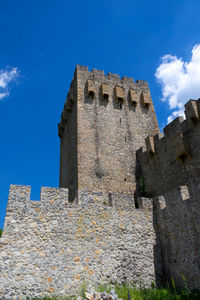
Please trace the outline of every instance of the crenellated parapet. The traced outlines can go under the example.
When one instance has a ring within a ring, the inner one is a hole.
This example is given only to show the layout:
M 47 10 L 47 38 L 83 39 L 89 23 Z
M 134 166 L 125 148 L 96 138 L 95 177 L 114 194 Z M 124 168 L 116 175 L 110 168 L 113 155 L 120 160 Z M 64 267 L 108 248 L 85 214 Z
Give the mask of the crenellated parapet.
M 63 188 L 41 187 L 40 199 L 36 201 L 31 199 L 31 186 L 15 185 L 11 185 L 9 190 L 9 194 L 7 208 L 7 215 L 19 213 L 27 214 L 31 214 L 32 209 L 36 209 L 36 211 L 44 210 L 56 212 L 57 210 L 62 211 L 69 208 L 75 208 L 89 206 L 101 208 L 108 207 L 115 209 L 119 208 L 123 210 L 129 209 L 133 210 L 137 209 L 152 210 L 153 208 L 152 199 L 142 197 L 138 198 L 137 205 L 136 205 L 134 197 L 132 195 L 124 194 L 118 194 L 101 192 L 91 191 L 90 192 L 86 191 L 79 190 L 77 199 L 74 199 L 74 202 L 69 202 L 68 188 Z
M 138 149 L 138 157 L 141 167 L 147 191 L 150 195 L 157 195 L 162 193 L 177 186 L 187 184 L 189 179 L 196 178 L 200 175 L 200 118 L 199 120 L 200 112 L 200 100 L 191 100 L 185 104 L 185 110 L 186 120 L 182 117 L 178 117 L 163 129 L 164 134 L 158 134 L 154 136 L 148 136 L 145 140 L 145 147 Z
M 110 189 L 114 194 L 127 193 L 132 195 L 135 189 L 136 184 L 135 175 L 135 160 L 136 150 L 144 144 L 144 138 L 150 134 L 156 134 L 159 130 L 157 121 L 147 81 L 139 80 L 135 82 L 133 78 L 125 77 L 120 78 L 118 74 L 108 73 L 106 76 L 103 71 L 95 69 L 89 71 L 87 67 L 78 65 L 75 70 L 73 77 L 61 117 L 61 121 L 59 125 L 60 149 L 60 181 L 59 186 L 69 188 L 70 200 L 76 198 L 78 190 L 109 192 Z
M 130 105 L 134 105 L 139 104 L 147 109 L 147 104 L 150 106 L 152 102 L 149 90 L 148 84 L 146 81 L 138 80 L 135 82 L 133 78 L 123 76 L 125 77 L 120 78 L 118 74 L 109 73 L 105 76 L 104 71 L 94 69 L 90 72 L 87 67 L 83 67 L 78 65 L 76 69 L 77 77 L 80 81 L 85 87 L 87 97 L 90 98 L 100 97 L 101 101 L 107 100 L 108 101 L 114 101 L 120 105 L 127 101 Z
M 45 187 L 41 187 L 40 197 L 40 201 L 34 201 L 30 200 L 31 194 L 31 187 L 29 186 L 17 185 L 11 185 L 9 190 L 9 194 L 7 208 L 7 213 L 15 213 L 20 211 L 24 213 L 28 213 L 30 209 L 34 208 L 49 209 L 62 209 L 67 205 L 69 204 L 68 199 L 68 189 L 66 188 L 57 188 Z
M 198 179 L 189 181 L 187 185 L 179 186 L 168 191 L 161 196 L 154 197 L 155 216 L 159 239 L 161 243 L 163 260 L 163 268 L 166 278 L 170 282 L 172 277 L 176 283 L 176 287 L 184 288 L 186 282 L 189 289 L 200 289 L 200 285 L 199 278 L 200 274 L 199 267 L 197 267 L 200 258 L 199 245 L 199 236 L 200 200 L 199 177 Z
M 120 284 L 127 282 L 133 283 L 137 285 L 142 284 L 148 287 L 155 279 L 154 257 L 153 248 L 155 244 L 155 235 L 153 225 L 153 219 L 152 200 L 149 200 L 149 207 L 135 208 L 133 197 L 129 195 L 120 195 L 97 192 L 79 191 L 80 203 L 67 203 L 67 189 L 41 188 L 41 201 L 30 201 L 30 187 L 24 186 L 11 186 L 10 190 L 8 207 L 3 234 L 0 240 L 0 263 L 1 267 L 0 278 L 0 299 L 28 298 L 42 298 L 47 297 L 66 298 L 80 293 L 80 287 L 86 284 L 89 289 L 100 284 L 105 284 L 108 280 Z M 121 204 L 127 203 L 125 207 Z
M 61 117 L 61 121 L 58 125 L 58 135 L 61 137 L 66 124 L 69 119 L 69 115 L 72 111 L 74 104 L 77 100 L 78 93 L 79 94 L 84 94 L 84 97 L 78 97 L 80 99 L 77 101 L 84 101 L 83 98 L 85 98 L 85 102 L 93 102 L 97 97 L 99 100 L 99 105 L 103 105 L 109 102 L 113 104 L 113 108 L 117 109 L 118 108 L 123 109 L 123 105 L 126 100 L 127 103 L 130 109 L 134 109 L 136 113 L 138 110 L 142 110 L 146 114 L 150 110 L 154 110 L 148 84 L 146 81 L 140 80 L 134 81 L 134 79 L 129 77 L 123 76 L 122 78 L 117 74 L 109 73 L 105 76 L 104 71 L 93 69 L 90 72 L 88 69 L 88 67 L 77 65 L 70 87 Z M 81 88 L 83 89 L 82 93 L 81 92 Z M 76 86 L 76 80 L 78 81 Z
M 165 211 L 169 210 L 173 210 L 175 207 L 180 208 L 183 201 L 188 200 L 189 202 L 190 196 L 188 186 L 184 185 L 186 186 L 180 186 L 168 191 L 162 195 L 160 196 L 155 196 L 154 199 L 155 208 L 158 213 L 165 213 Z
M 118 85 L 123 85 L 125 84 L 132 85 L 132 87 L 141 86 L 148 88 L 148 84 L 147 82 L 142 80 L 137 80 L 135 83 L 133 78 L 125 76 L 121 77 L 117 74 L 111 73 L 110 72 L 106 75 L 103 70 L 93 69 L 90 72 L 87 67 L 79 65 L 77 65 L 75 72 L 76 75 L 76 73 L 81 74 L 89 79 L 99 81 L 111 82 L 113 81 Z

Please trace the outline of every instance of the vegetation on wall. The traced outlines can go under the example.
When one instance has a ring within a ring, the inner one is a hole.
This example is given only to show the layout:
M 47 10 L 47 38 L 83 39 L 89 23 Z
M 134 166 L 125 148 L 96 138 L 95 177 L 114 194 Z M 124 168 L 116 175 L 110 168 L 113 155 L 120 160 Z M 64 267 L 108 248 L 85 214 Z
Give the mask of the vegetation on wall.
M 2 234 L 3 231 L 0 227 L 0 236 L 1 238 Z
M 147 197 L 147 192 L 144 182 L 143 176 L 141 175 L 140 174 L 139 181 L 139 192 L 142 197 Z

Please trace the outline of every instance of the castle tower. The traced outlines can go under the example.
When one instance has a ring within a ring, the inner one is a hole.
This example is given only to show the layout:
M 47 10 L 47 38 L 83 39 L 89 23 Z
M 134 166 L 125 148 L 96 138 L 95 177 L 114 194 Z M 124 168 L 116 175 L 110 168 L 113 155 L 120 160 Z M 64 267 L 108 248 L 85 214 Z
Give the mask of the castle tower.
M 74 74 L 61 117 L 61 121 L 59 125 L 60 147 L 60 187 L 65 187 L 69 188 L 69 196 L 71 201 L 76 196 L 78 190 L 107 192 L 132 194 L 136 187 L 135 173 L 136 171 L 136 152 L 144 143 L 145 138 L 149 135 L 154 135 L 159 132 L 157 121 L 147 82 L 141 80 L 134 82 L 132 78 L 124 77 L 121 80 L 118 75 L 109 73 L 106 76 L 103 71 L 93 69 L 91 73 L 87 67 L 78 65 Z

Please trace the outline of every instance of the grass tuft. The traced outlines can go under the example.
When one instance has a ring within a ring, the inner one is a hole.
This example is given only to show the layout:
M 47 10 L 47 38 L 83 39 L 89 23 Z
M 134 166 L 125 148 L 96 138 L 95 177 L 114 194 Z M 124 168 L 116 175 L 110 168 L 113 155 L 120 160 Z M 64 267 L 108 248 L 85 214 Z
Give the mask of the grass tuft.
M 105 291 L 109 293 L 111 289 L 115 289 L 115 293 L 117 294 L 120 299 L 127 300 L 200 300 L 200 291 L 190 291 L 187 287 L 180 291 L 178 291 L 172 281 L 172 288 L 165 287 L 167 288 L 156 288 L 154 283 L 152 283 L 151 288 L 146 288 L 142 287 L 138 288 L 127 284 L 123 285 L 111 285 L 107 284 L 103 285 L 99 285 L 96 289 L 97 292 L 101 292 Z M 27 300 L 74 300 L 78 297 L 54 297 L 52 298 L 46 297 L 42 298 L 27 298 Z M 85 282 L 81 289 L 81 295 L 84 299 L 85 292 L 87 289 Z
M 174 284 L 172 289 L 168 288 L 156 288 L 154 283 L 152 283 L 151 288 L 145 288 L 143 287 L 139 288 L 139 289 L 133 286 L 127 285 L 123 285 L 121 286 L 117 285 L 113 286 L 107 285 L 102 285 L 97 288 L 97 291 L 101 292 L 106 291 L 108 294 L 113 287 L 118 297 L 124 300 L 131 300 L 129 299 L 136 300 L 199 300 L 200 298 L 200 291 L 191 291 L 187 288 L 184 289 L 180 291 L 176 290 L 175 286 Z

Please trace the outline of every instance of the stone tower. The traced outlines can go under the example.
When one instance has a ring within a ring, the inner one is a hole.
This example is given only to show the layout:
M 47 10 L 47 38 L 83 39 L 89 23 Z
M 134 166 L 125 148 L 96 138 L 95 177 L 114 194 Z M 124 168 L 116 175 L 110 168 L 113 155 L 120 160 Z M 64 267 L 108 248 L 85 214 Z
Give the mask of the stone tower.
M 61 121 L 59 125 L 60 149 L 60 187 L 65 187 L 69 188 L 69 199 L 72 200 L 77 196 L 77 190 L 107 192 L 132 194 L 136 187 L 135 172 L 136 174 L 136 152 L 144 143 L 145 138 L 149 135 L 155 135 L 159 131 L 156 117 L 149 89 L 147 82 L 139 80 L 135 82 L 132 78 L 124 77 L 121 80 L 118 75 L 110 73 L 106 76 L 103 71 L 93 69 L 91 73 L 87 67 L 78 65 L 74 74 L 61 117 Z

